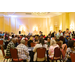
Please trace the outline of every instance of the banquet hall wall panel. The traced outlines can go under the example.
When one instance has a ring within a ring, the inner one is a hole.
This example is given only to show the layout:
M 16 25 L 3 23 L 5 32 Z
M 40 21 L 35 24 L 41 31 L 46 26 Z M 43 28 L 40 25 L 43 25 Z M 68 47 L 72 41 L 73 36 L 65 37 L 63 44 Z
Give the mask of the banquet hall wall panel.
M 35 34 L 37 33 L 38 35 L 39 31 L 41 31 L 46 35 L 51 31 L 58 31 L 60 29 L 63 31 L 65 31 L 67 27 L 68 28 L 71 30 L 75 30 L 75 12 L 68 12 L 70 13 L 66 12 L 68 13 L 63 13 L 62 15 L 54 16 L 56 17 L 46 18 L 39 18 L 35 17 L 37 18 L 33 17 L 34 18 L 28 17 L 30 18 L 22 17 L 0 17 L 0 31 L 7 32 L 5 31 L 10 32 L 14 32 L 15 34 L 19 34 L 19 31 L 23 29 L 20 27 L 24 26 L 25 34 L 28 34 L 29 32 Z M 34 30 L 33 32 L 33 28 L 36 29 L 33 27 L 37 27 L 37 31 Z M 50 30 L 50 27 L 52 27 L 52 30 Z M 71 27 L 72 25 L 72 29 Z

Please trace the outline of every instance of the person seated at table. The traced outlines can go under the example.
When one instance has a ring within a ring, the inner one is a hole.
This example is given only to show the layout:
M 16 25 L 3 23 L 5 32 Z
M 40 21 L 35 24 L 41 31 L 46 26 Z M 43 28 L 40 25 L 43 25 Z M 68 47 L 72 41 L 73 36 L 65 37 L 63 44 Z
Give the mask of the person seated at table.
M 35 36 L 35 43 L 38 43 L 39 39 L 39 37 L 37 36 Z
M 16 34 L 14 38 L 17 39 L 18 39 L 18 38 Z
M 36 52 L 37 48 L 43 47 L 46 48 L 46 51 L 48 46 L 44 43 L 44 39 L 40 39 L 38 44 L 36 44 L 33 50 L 33 52 L 35 52 L 33 61 L 36 61 L 37 57 L 37 50 Z M 37 59 L 43 61 L 44 59 L 45 58 L 39 59 L 41 58 Z M 45 54 L 46 59 L 47 57 L 47 55 Z
M 50 46 L 50 38 L 47 38 L 47 44 L 49 48 Z
M 33 37 L 31 36 L 28 42 L 28 47 L 31 47 L 31 44 L 29 44 L 33 42 Z
M 25 40 L 21 40 L 21 43 L 16 47 L 18 51 L 18 55 L 19 59 L 23 59 L 25 61 L 30 61 L 30 59 L 28 49 L 25 45 Z
M 68 33 L 65 38 L 63 40 L 63 44 L 66 44 L 68 47 L 68 41 L 71 40 L 69 37 Z
M 13 38 L 8 44 L 6 50 L 6 56 L 11 56 L 10 51 L 11 48 L 15 48 L 16 39 Z
M 71 58 L 70 54 L 71 52 L 75 53 L 75 41 L 73 40 L 69 40 L 68 43 L 68 47 L 66 51 L 65 58 L 66 63 L 67 62 L 71 62 Z
M 49 58 L 53 59 L 54 55 L 54 49 L 57 47 L 59 47 L 59 45 L 55 43 L 57 42 L 53 39 L 50 41 L 50 45 L 48 53 L 49 54 Z
M 6 31 L 5 36 L 5 40 L 8 40 L 9 39 L 9 35 Z
M 14 38 L 15 40 L 15 46 L 16 48 L 19 44 L 18 41 L 19 40 Z
M 57 34 L 57 38 L 58 40 L 60 36 L 63 36 L 63 34 L 61 30 L 59 30 L 59 32 Z

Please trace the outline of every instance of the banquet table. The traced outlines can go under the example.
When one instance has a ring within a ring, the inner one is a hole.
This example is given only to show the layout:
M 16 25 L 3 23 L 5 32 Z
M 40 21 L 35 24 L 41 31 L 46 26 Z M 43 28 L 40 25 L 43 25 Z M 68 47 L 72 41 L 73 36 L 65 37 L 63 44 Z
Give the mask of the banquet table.
M 35 47 L 28 47 L 28 49 L 30 57 L 30 62 L 33 62 L 34 55 L 33 48 Z

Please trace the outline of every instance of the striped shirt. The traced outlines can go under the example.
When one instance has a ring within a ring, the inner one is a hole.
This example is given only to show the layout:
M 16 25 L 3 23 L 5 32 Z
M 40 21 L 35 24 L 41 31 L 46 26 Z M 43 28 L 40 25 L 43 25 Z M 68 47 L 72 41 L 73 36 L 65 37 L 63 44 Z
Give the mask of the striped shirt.
M 15 46 L 13 42 L 12 41 L 8 43 L 10 44 L 7 45 L 6 53 L 6 56 L 11 56 L 10 52 L 10 48 L 14 48 Z

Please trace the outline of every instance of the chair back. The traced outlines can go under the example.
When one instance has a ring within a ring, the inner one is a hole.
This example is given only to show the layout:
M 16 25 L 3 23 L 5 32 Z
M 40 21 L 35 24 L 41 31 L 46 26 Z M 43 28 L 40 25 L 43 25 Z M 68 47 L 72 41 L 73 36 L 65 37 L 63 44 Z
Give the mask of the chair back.
M 72 63 L 73 62 L 75 62 L 75 53 L 70 53 Z
M 34 47 L 35 45 L 36 44 L 32 42 L 30 43 L 31 47 Z
M 60 46 L 58 47 L 61 47 L 61 42 L 56 43 Z
M 3 40 L 0 40 L 0 45 L 3 45 Z
M 37 48 L 37 58 L 41 58 L 45 57 L 46 48 L 40 47 L 41 48 Z
M 1 48 L 3 56 L 5 56 L 4 50 L 2 45 Z
M 18 49 L 15 49 L 11 48 L 10 51 L 12 59 L 18 59 L 17 50 Z
M 61 57 L 61 52 L 59 47 L 56 47 L 54 50 L 54 57 Z

